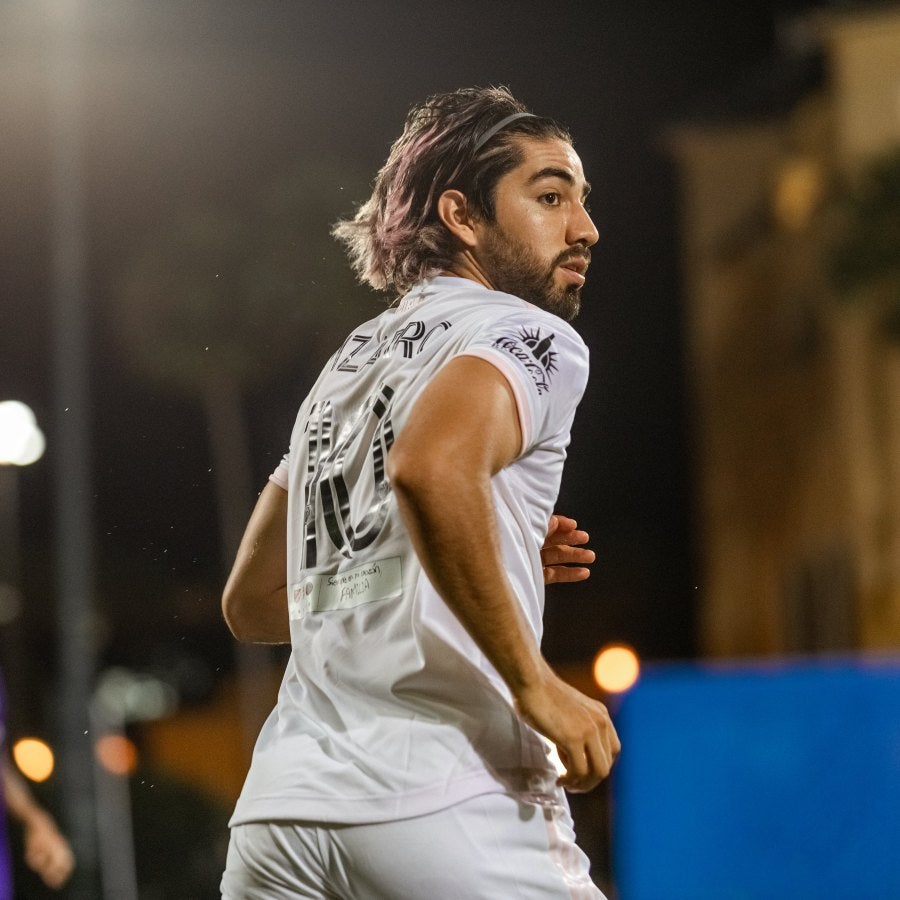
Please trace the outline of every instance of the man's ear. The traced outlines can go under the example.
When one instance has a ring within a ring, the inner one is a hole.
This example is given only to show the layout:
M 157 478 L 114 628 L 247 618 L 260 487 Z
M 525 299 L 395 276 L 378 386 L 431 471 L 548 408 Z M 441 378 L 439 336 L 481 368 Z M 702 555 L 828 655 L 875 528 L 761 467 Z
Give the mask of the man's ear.
M 448 189 L 441 194 L 437 202 L 437 214 L 447 229 L 467 248 L 473 248 L 478 244 L 473 221 L 465 195 L 461 191 L 454 189 Z

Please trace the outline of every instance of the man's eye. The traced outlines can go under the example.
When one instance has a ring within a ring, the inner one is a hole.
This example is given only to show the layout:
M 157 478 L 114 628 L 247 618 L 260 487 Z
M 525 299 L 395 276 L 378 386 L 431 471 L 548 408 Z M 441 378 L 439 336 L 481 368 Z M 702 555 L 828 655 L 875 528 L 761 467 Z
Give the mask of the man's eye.
M 549 192 L 541 196 L 542 201 L 549 205 L 557 205 L 560 200 L 559 194 L 555 192 Z

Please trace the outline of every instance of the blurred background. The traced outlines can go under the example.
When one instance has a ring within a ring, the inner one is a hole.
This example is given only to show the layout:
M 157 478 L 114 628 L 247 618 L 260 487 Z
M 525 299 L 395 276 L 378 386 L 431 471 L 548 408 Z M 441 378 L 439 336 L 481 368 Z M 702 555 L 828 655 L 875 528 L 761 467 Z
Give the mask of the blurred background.
M 38 738 L 53 752 L 54 766 L 33 773 L 32 788 L 72 840 L 80 864 L 63 897 L 216 898 L 230 815 L 257 728 L 271 705 L 285 659 L 280 650 L 238 650 L 221 621 L 218 597 L 240 533 L 258 492 L 284 452 L 299 402 L 350 326 L 380 310 L 381 299 L 356 285 L 327 228 L 363 199 L 410 107 L 431 93 L 474 84 L 506 84 L 530 107 L 569 125 L 593 187 L 592 210 L 601 234 L 577 327 L 592 350 L 592 379 L 578 413 L 559 508 L 591 533 L 598 559 L 590 582 L 549 591 L 544 650 L 568 679 L 610 702 L 627 738 L 659 755 L 623 755 L 621 781 L 573 802 L 580 839 L 594 861 L 594 878 L 613 898 L 819 897 L 814 864 L 755 887 L 723 864 L 702 888 L 641 880 L 634 871 L 663 872 L 657 835 L 680 830 L 697 855 L 680 861 L 704 873 L 729 852 L 691 838 L 690 822 L 639 815 L 690 770 L 673 764 L 663 733 L 695 760 L 731 759 L 732 768 L 687 794 L 696 811 L 734 780 L 748 746 L 768 771 L 796 772 L 778 762 L 827 758 L 819 715 L 788 742 L 813 697 L 830 696 L 857 745 L 880 748 L 867 772 L 893 798 L 900 775 L 900 732 L 864 730 L 896 719 L 900 622 L 900 4 L 883 3 L 678 0 L 486 3 L 193 0 L 16 0 L 0 6 L 0 400 L 28 404 L 0 409 L 0 599 L 0 663 L 6 688 L 6 743 Z M 595 681 L 594 656 L 610 645 L 625 647 L 646 668 L 639 681 Z M 783 716 L 758 720 L 763 742 L 723 740 L 753 690 L 757 707 Z M 849 818 L 847 828 L 900 839 L 895 805 Z M 847 897 L 900 896 L 900 873 L 888 863 Z M 756 847 L 807 845 L 820 808 L 775 839 L 762 827 Z M 19 896 L 51 895 L 19 865 Z M 672 709 L 687 698 L 698 717 L 677 717 L 686 733 L 673 732 Z M 863 843 L 852 851 L 857 872 L 875 851 Z

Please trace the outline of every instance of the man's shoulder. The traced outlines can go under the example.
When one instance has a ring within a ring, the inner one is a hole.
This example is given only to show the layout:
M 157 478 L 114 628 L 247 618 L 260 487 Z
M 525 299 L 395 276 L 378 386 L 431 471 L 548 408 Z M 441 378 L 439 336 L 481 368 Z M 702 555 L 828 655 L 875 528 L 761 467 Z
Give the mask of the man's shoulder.
M 506 292 L 495 290 L 465 278 L 445 276 L 438 276 L 423 283 L 414 290 L 422 292 L 418 296 L 431 304 L 443 306 L 446 310 L 476 322 L 485 324 L 524 323 L 539 323 L 544 327 L 567 336 L 578 345 L 584 346 L 584 342 L 576 330 L 565 320 L 553 313 Z M 401 306 L 408 301 L 404 297 Z M 415 296 L 411 291 L 408 297 Z
M 518 305 L 506 309 L 498 307 L 495 311 L 493 329 L 517 335 L 528 343 L 547 341 L 554 341 L 559 348 L 564 347 L 568 352 L 577 356 L 587 356 L 589 351 L 583 339 L 570 323 L 553 313 L 514 297 Z

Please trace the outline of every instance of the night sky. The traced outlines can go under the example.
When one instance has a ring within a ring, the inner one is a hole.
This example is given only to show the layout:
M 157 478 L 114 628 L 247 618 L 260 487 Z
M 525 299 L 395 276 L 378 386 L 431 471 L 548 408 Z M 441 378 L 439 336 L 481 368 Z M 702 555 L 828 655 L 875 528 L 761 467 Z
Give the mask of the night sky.
M 284 0 L 102 3 L 85 0 L 83 127 L 91 341 L 91 403 L 92 471 L 101 659 L 141 668 L 194 659 L 211 673 L 228 666 L 232 650 L 217 608 L 224 570 L 206 422 L 198 397 L 144 377 L 138 359 L 160 355 L 153 329 L 124 338 L 122 293 L 138 258 L 211 210 L 241 225 L 243 270 L 221 271 L 199 256 L 193 277 L 225 278 L 209 342 L 222 342 L 237 321 L 258 359 L 240 397 L 249 432 L 254 485 L 259 489 L 285 449 L 295 411 L 321 365 L 353 321 L 377 312 L 379 299 L 345 300 L 346 271 L 338 249 L 328 249 L 327 225 L 360 201 L 411 105 L 433 92 L 474 84 L 506 84 L 535 111 L 553 116 L 570 126 L 593 188 L 592 207 L 601 235 L 577 327 L 591 348 L 593 375 L 578 414 L 559 508 L 591 532 L 598 561 L 587 585 L 554 589 L 548 601 L 546 651 L 557 662 L 585 660 L 606 640 L 626 640 L 648 658 L 686 657 L 697 651 L 693 625 L 698 585 L 692 536 L 691 427 L 684 371 L 675 174 L 664 132 L 709 99 L 727 116 L 729 91 L 772 54 L 777 22 L 812 3 L 627 0 L 583 2 L 288 2 Z M 52 134 L 46 95 L 47 28 L 36 4 L 15 3 L 0 9 L 0 395 L 30 403 L 48 437 L 48 455 L 20 475 L 27 640 L 37 656 L 53 661 L 53 419 L 50 281 L 49 150 Z M 241 291 L 254 262 L 270 245 L 283 244 L 315 260 L 296 279 L 297 309 L 276 319 L 245 312 Z M 293 178 L 299 222 L 278 217 L 259 199 Z M 195 340 L 199 360 L 209 343 Z

